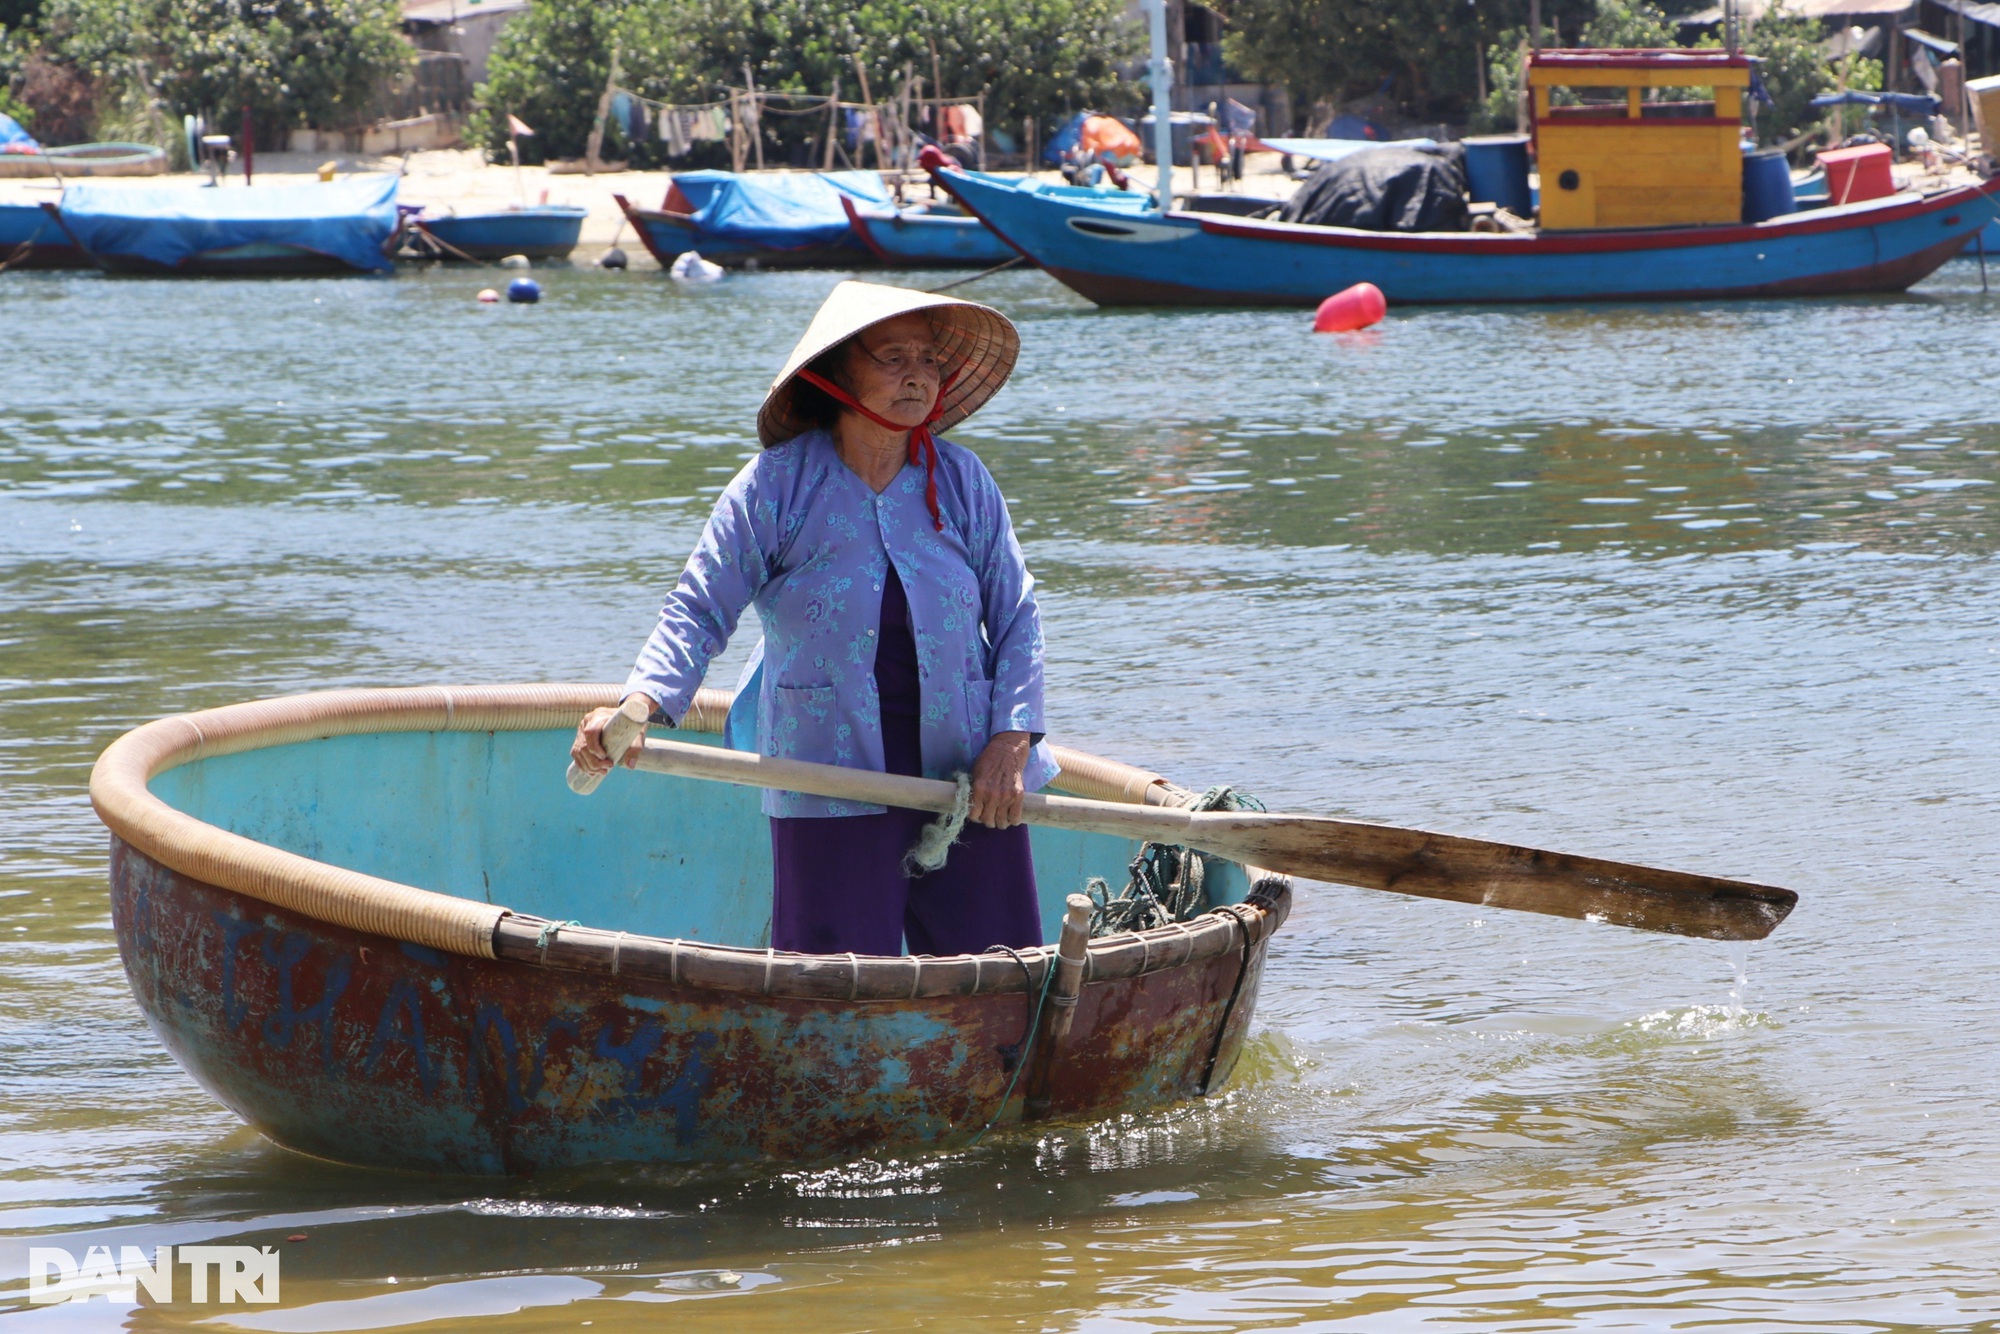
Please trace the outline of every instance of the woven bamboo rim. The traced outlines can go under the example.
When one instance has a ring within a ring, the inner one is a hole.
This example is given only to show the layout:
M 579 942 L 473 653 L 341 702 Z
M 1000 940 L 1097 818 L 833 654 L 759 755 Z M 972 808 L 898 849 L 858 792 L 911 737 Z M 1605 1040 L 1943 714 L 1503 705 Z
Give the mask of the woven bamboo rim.
M 274 698 L 164 718 L 129 732 L 106 749 L 93 769 L 89 793 L 101 821 L 125 844 L 175 872 L 327 923 L 473 957 L 506 959 L 554 968 L 651 979 L 693 988 L 828 999 L 880 1000 L 1017 991 L 1039 986 L 1055 947 L 973 956 L 817 956 L 738 948 L 555 924 L 504 908 L 354 872 L 235 835 L 175 810 L 149 791 L 153 777 L 200 759 L 316 739 L 369 732 L 538 730 L 570 727 L 589 709 L 618 703 L 618 687 L 583 683 L 345 690 Z M 1254 871 L 1252 899 L 1180 925 L 1101 939 L 1091 944 L 1085 980 L 1106 980 L 1173 968 L 1257 943 L 1281 925 L 1290 908 L 1289 881 Z M 1186 795 L 1163 778 L 1133 766 L 1057 747 L 1063 791 L 1104 800 L 1166 805 Z M 730 701 L 723 691 L 701 690 L 681 728 L 719 733 Z

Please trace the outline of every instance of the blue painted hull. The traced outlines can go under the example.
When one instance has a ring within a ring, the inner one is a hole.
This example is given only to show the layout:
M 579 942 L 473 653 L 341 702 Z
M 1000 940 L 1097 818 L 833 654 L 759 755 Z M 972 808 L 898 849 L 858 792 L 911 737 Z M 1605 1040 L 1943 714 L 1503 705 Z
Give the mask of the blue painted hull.
M 530 208 L 418 220 L 421 227 L 453 248 L 477 259 L 497 259 L 519 254 L 534 259 L 566 258 L 577 245 L 588 210 L 580 206 L 540 206 Z
M 969 216 L 945 216 L 905 211 L 884 214 L 854 210 L 850 204 L 850 214 L 861 242 L 887 267 L 904 268 L 939 267 L 990 267 L 1019 257 L 1019 253 L 977 219 Z
M 973 213 L 1068 286 L 1100 305 L 1185 304 L 1310 306 L 1356 282 L 1371 281 L 1394 303 L 1575 302 L 1801 295 L 1904 290 L 1951 258 L 1995 215 L 2000 180 L 1920 197 L 1906 196 L 1796 214 L 1752 225 L 1518 235 L 1380 233 L 1178 212 L 1136 214 L 1024 191 L 1007 181 L 939 166 L 932 175 Z
M 0 265 L 8 269 L 47 268 L 93 268 L 88 256 L 76 247 L 55 219 L 39 204 L 0 204 Z
M 679 255 L 693 250 L 712 262 L 731 268 L 802 269 L 806 268 L 853 269 L 881 267 L 881 263 L 851 230 L 833 240 L 802 238 L 797 245 L 772 244 L 767 241 L 748 241 L 719 235 L 696 226 L 686 215 L 639 208 L 622 196 L 614 196 L 647 249 L 664 269 L 670 267 Z

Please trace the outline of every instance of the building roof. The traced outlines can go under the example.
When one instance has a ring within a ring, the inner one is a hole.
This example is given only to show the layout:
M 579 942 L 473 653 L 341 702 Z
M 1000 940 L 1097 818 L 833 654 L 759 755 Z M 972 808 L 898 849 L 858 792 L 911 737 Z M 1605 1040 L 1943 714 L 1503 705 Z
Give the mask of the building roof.
M 528 8 L 531 0 L 402 0 L 402 19 L 404 23 L 424 26 L 449 24 L 486 15 L 516 12 Z
M 1768 3 L 1764 0 L 1738 0 L 1738 17 L 1751 22 L 1774 10 L 1781 10 L 1786 17 L 1831 18 L 1901 15 L 1916 7 L 1917 0 L 1784 0 L 1780 3 Z M 1712 26 L 1724 21 L 1724 9 L 1718 5 L 1679 17 L 1675 22 L 1684 26 Z

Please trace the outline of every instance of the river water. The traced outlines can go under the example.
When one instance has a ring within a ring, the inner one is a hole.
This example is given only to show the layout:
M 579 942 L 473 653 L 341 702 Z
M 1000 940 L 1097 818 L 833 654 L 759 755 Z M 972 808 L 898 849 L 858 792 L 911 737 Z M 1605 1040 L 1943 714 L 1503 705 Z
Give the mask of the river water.
M 83 795 L 90 762 L 115 734 L 159 714 L 287 691 L 361 684 L 619 678 L 715 493 L 750 450 L 760 391 L 835 276 L 756 275 L 688 291 L 655 274 L 550 270 L 540 307 L 477 307 L 466 271 L 377 280 L 166 282 L 9 273 L 0 300 L 0 1307 L 10 1327 L 336 1331 L 386 1328 L 852 1330 L 884 1328 L 1827 1331 L 1990 1328 L 2000 1317 L 2000 1152 L 1991 943 L 2000 933 L 1996 672 L 2000 672 L 2000 420 L 1989 341 L 2000 306 L 1958 262 L 1909 297 L 1634 308 L 1400 310 L 1365 335 L 1313 337 L 1302 312 L 1096 311 L 1037 274 L 1004 275 L 971 289 L 1021 322 L 1025 354 L 1006 393 L 958 433 L 999 477 L 1042 585 L 1057 735 L 1201 785 L 1234 782 L 1278 808 L 1347 813 L 1793 886 L 1803 903 L 1770 941 L 1741 948 L 1307 884 L 1273 948 L 1253 1046 L 1227 1096 L 1124 1121 L 998 1136 L 976 1150 L 798 1170 L 614 1171 L 478 1182 L 348 1170 L 272 1148 L 204 1093 L 161 1051 L 129 997 L 108 925 L 104 837 Z M 284 1244 L 281 1307 L 25 1307 L 27 1246 Z

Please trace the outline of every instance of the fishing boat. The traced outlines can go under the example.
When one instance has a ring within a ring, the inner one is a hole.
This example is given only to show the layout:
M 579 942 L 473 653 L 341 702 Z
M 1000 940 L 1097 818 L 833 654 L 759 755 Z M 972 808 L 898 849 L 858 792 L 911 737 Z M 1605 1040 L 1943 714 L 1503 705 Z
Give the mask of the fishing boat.
M 0 271 L 22 269 L 91 268 L 92 262 L 68 237 L 59 224 L 39 203 L 0 203 Z
M 413 217 L 406 247 L 427 258 L 495 260 L 518 254 L 531 259 L 565 259 L 576 247 L 588 209 L 582 206 L 544 204 L 473 213 L 424 211 Z M 425 247 L 426 237 L 442 244 L 435 247 Z
M 856 235 L 842 201 L 849 200 L 875 211 L 893 211 L 893 202 L 878 173 L 866 171 L 765 173 L 753 175 L 708 169 L 674 175 L 661 209 L 640 209 L 622 195 L 614 196 L 644 243 L 663 268 L 690 249 L 729 268 L 864 268 L 881 263 Z
M 1097 304 L 1311 305 L 1364 280 L 1398 303 L 1624 301 L 1901 291 L 1934 272 L 1995 216 L 2000 180 L 1855 202 L 1744 223 L 1746 158 L 1739 143 L 1744 97 L 1752 91 L 1752 61 L 1731 50 L 1592 50 L 1536 51 L 1527 65 L 1541 186 L 1537 225 L 1526 231 L 1384 231 L 1269 218 L 1216 216 L 1178 207 L 1115 217 L 1082 201 L 1047 198 L 927 152 L 923 160 L 939 185 L 1053 276 Z M 1708 100 L 1656 101 L 1662 89 L 1707 90 Z M 1524 159 L 1514 195 L 1529 197 Z M 1581 99 L 1564 105 L 1553 96 L 1561 89 Z
M 33 152 L 0 152 L 0 178 L 64 178 L 152 176 L 166 174 L 169 159 L 158 146 L 127 142 L 99 142 L 54 147 L 37 147 Z
M 846 196 L 841 201 L 857 239 L 882 266 L 894 268 L 956 267 L 988 267 L 1021 258 L 1020 254 L 975 218 L 951 204 L 924 204 L 901 208 L 864 209 Z
M 258 276 L 389 271 L 397 226 L 397 177 L 373 174 L 335 182 L 241 187 L 73 185 L 64 190 L 60 204 L 44 205 L 65 235 L 99 267 L 115 273 Z
M 770 845 L 754 789 L 689 778 L 615 772 L 588 801 L 564 790 L 563 765 L 578 716 L 620 697 L 611 685 L 350 690 L 239 704 L 147 723 L 107 748 L 91 777 L 92 802 L 111 832 L 111 908 L 118 944 L 137 1002 L 162 1043 L 205 1088 L 276 1143 L 342 1162 L 458 1173 L 520 1173 L 590 1163 L 810 1160 L 975 1141 L 990 1126 L 1135 1112 L 1222 1089 L 1243 1050 L 1270 939 L 1290 910 L 1289 880 L 1214 858 L 1202 886 L 1209 911 L 1170 926 L 1085 940 L 1071 896 L 1092 875 L 1123 884 L 1137 840 L 1042 826 L 1032 834 L 1048 942 L 1038 949 L 945 957 L 810 956 L 769 949 Z M 1061 789 L 1155 814 L 1188 796 L 1155 773 L 1062 750 Z M 759 762 L 720 745 L 729 697 L 705 690 L 674 737 L 702 754 Z

